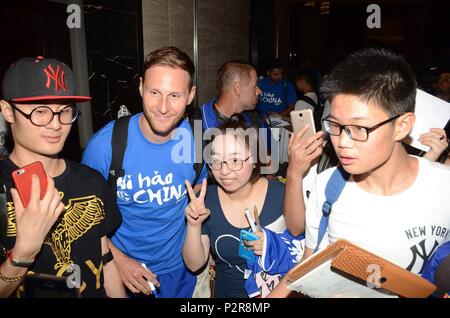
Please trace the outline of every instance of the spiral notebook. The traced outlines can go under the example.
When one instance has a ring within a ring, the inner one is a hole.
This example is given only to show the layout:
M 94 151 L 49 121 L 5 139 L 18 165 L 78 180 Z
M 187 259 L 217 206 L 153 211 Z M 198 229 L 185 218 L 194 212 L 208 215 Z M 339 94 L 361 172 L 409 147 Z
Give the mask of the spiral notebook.
M 287 274 L 290 289 L 311 297 L 342 297 L 349 298 L 353 297 L 376 298 L 398 297 L 413 298 L 424 298 L 430 296 L 437 287 L 421 277 L 406 270 L 345 240 L 339 240 L 333 244 L 292 268 Z

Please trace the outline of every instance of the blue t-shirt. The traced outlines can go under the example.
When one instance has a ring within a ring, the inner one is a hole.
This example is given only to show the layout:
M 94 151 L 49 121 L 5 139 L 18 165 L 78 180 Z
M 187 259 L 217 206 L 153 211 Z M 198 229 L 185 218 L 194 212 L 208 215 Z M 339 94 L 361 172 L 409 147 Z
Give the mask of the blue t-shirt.
M 442 297 L 445 293 L 447 296 L 450 291 L 450 282 L 445 278 L 446 282 L 445 286 L 440 286 L 440 284 L 444 284 L 444 282 L 436 282 L 435 277 L 436 272 L 443 261 L 448 257 L 450 257 L 450 240 L 437 249 L 430 258 L 425 264 L 421 276 L 429 281 L 434 284 L 438 285 L 438 289 L 433 295 L 436 297 Z M 447 286 L 447 288 L 444 287 Z
M 155 144 L 146 139 L 138 126 L 141 113 L 131 117 L 129 124 L 127 146 L 123 161 L 125 176 L 117 179 L 117 203 L 122 215 L 122 223 L 112 238 L 113 243 L 128 256 L 141 262 L 145 262 L 155 274 L 164 274 L 180 269 L 184 267 L 181 251 L 185 235 L 186 227 L 184 210 L 188 203 L 188 198 L 185 186 L 185 179 L 193 181 L 195 174 L 193 163 L 195 154 L 191 127 L 185 119 L 180 123 L 174 138 L 162 144 Z M 107 180 L 111 159 L 111 144 L 113 121 L 95 134 L 89 142 L 83 156 L 83 163 L 101 172 Z M 199 182 L 208 174 L 205 168 Z
M 202 116 L 202 120 L 205 130 L 212 128 L 216 128 L 224 124 L 224 121 L 218 118 L 214 105 L 219 99 L 215 98 L 207 103 L 203 104 L 200 108 Z M 247 124 L 252 125 L 253 123 L 250 117 L 252 115 L 257 119 L 258 124 L 256 128 L 269 128 L 265 121 L 256 113 L 252 114 L 254 112 L 253 110 L 251 111 L 245 111 L 241 113 L 242 116 Z
M 264 250 L 261 256 L 252 261 L 248 259 L 247 266 L 252 272 L 245 284 L 246 290 L 250 297 L 254 297 L 272 291 L 275 286 L 275 281 L 267 275 L 277 276 L 281 279 L 291 268 L 301 260 L 304 252 L 304 233 L 294 238 L 287 229 L 283 232 L 279 233 L 274 232 L 269 229 L 264 228 L 265 235 Z M 257 276 L 262 278 L 258 284 Z
M 211 128 L 215 128 L 219 127 L 225 123 L 224 119 L 218 118 L 214 105 L 219 99 L 215 98 L 207 103 L 203 104 L 200 108 L 202 119 L 203 126 L 205 131 Z M 250 111 L 241 112 L 241 116 L 244 118 L 245 122 L 251 126 L 253 126 L 253 123 L 251 117 L 253 118 L 253 121 L 258 122 L 257 128 L 261 128 L 264 130 L 260 130 L 260 137 L 262 141 L 267 140 L 265 147 L 270 149 L 272 142 L 272 136 L 270 128 L 267 124 L 259 115 L 255 110 Z
M 229 223 L 224 214 L 218 196 L 218 189 L 217 185 L 210 185 L 208 187 L 205 199 L 205 205 L 211 212 L 210 217 L 202 224 L 202 235 L 208 235 L 210 242 L 210 247 L 216 261 L 216 272 L 215 295 L 218 298 L 248 298 L 245 288 L 244 272 L 247 267 L 246 260 L 239 256 L 239 239 L 241 228 L 235 227 Z M 280 218 L 282 214 L 285 185 L 277 181 L 269 181 L 267 193 L 260 216 L 261 226 L 267 226 L 273 223 Z
M 262 79 L 258 80 L 258 86 L 262 92 L 259 98 L 259 101 L 255 108 L 262 117 L 266 117 L 268 112 L 275 112 L 279 113 L 283 111 L 291 104 L 295 104 L 297 97 L 296 92 L 294 86 L 290 82 L 286 80 L 282 80 L 274 84 L 271 81 L 267 76 Z

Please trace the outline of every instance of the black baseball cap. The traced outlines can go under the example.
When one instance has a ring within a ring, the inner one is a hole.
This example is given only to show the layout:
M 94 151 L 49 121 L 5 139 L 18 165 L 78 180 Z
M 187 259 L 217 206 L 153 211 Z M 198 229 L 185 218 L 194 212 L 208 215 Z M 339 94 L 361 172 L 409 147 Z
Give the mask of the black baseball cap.
M 6 72 L 3 79 L 3 99 L 14 102 L 27 102 L 51 100 L 69 100 L 75 102 L 84 102 L 92 99 L 88 96 L 80 96 L 75 94 L 75 83 L 73 73 L 69 66 L 55 59 L 39 56 L 35 58 L 31 57 L 24 57 L 12 64 Z

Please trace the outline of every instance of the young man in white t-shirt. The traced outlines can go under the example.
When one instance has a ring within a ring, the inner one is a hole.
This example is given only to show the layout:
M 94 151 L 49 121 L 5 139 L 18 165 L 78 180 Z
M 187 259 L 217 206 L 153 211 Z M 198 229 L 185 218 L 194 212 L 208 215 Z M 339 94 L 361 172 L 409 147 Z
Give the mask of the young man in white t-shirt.
M 401 142 L 410 133 L 415 121 L 414 111 L 416 91 L 416 81 L 410 68 L 403 58 L 385 50 L 367 49 L 353 54 L 337 66 L 323 84 L 322 90 L 331 102 L 331 112 L 323 122 L 344 170 L 349 173 L 350 177 L 337 201 L 333 205 L 326 234 L 319 246 L 320 250 L 341 238 L 345 239 L 414 273 L 420 273 L 425 262 L 438 247 L 450 239 L 450 197 L 447 192 L 450 187 L 450 168 L 421 158 L 408 155 Z M 306 245 L 304 259 L 312 254 L 317 245 L 319 224 L 322 216 L 322 205 L 325 200 L 325 187 L 335 167 L 318 175 L 315 187 L 308 202 L 306 213 Z M 270 296 L 281 297 L 288 295 L 287 284 L 284 278 Z M 448 137 L 442 136 L 442 142 Z

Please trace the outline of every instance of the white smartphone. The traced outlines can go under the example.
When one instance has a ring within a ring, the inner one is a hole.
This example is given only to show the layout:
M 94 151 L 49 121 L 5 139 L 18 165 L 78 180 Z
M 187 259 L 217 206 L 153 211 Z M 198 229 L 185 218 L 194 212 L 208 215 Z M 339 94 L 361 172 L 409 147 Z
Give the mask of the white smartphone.
M 292 126 L 295 133 L 299 131 L 303 128 L 304 128 L 308 123 L 309 127 L 301 139 L 305 140 L 314 135 L 316 131 L 314 122 L 313 111 L 310 109 L 306 109 L 304 110 L 291 111 L 290 114 Z

